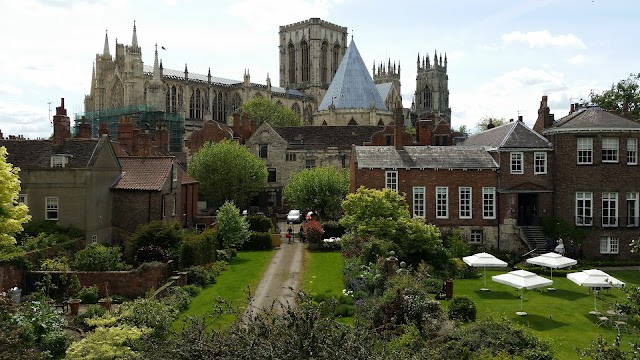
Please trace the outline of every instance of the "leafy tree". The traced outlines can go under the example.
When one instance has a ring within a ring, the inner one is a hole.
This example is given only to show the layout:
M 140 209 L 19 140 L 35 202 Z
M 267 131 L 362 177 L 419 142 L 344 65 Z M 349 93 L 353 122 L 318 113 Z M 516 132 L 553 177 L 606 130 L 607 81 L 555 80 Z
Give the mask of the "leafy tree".
M 221 240 L 222 248 L 239 248 L 243 243 L 249 239 L 249 225 L 245 217 L 241 216 L 238 208 L 232 202 L 226 202 L 220 209 L 217 216 L 218 228 L 218 236 Z
M 401 195 L 392 190 L 388 189 L 379 190 L 360 187 L 356 192 L 348 195 L 342 204 L 344 215 L 340 221 L 347 231 L 359 236 L 376 236 L 382 238 L 388 237 L 396 233 L 398 226 L 398 221 L 403 219 L 408 220 L 410 216 L 405 198 Z
M 458 132 L 464 135 L 470 135 L 470 130 L 466 124 L 464 124 L 459 127 Z
M 239 111 L 248 115 L 250 119 L 255 119 L 259 125 L 266 122 L 273 126 L 298 126 L 302 125 L 302 120 L 294 111 L 289 108 L 275 103 L 266 98 L 256 97 L 244 103 L 240 106 Z
M 188 167 L 188 173 L 199 181 L 199 191 L 203 198 L 211 202 L 216 206 L 220 206 L 226 201 L 232 201 L 240 206 L 245 206 L 252 195 L 266 187 L 267 171 L 265 163 L 254 155 L 245 147 L 233 141 L 225 140 L 218 143 L 208 142 L 191 158 Z
M 342 203 L 349 191 L 349 177 L 348 172 L 344 169 L 340 169 L 330 166 L 328 167 L 319 167 L 300 171 L 292 174 L 284 191 L 284 196 L 295 208 L 304 209 L 313 209 L 319 211 L 321 217 L 338 217 Z
M 505 118 L 499 118 L 486 116 L 482 118 L 481 118 L 479 122 L 476 124 L 475 129 L 477 133 L 482 132 L 488 129 L 488 127 L 489 123 L 493 124 L 495 127 L 503 125 L 507 122 Z
M 611 110 L 620 115 L 624 115 L 625 109 L 625 103 L 628 107 L 628 111 L 634 121 L 640 121 L 640 73 L 638 74 L 630 74 L 628 78 L 621 80 L 617 83 L 611 85 L 610 89 L 600 93 L 592 89 L 590 93 L 590 100 L 591 104 L 596 105 L 606 110 Z
M 18 196 L 20 191 L 19 168 L 14 167 L 6 161 L 7 155 L 6 147 L 0 147 L 0 247 L 15 244 L 16 242 L 14 235 L 24 230 L 22 225 L 32 218 L 28 215 L 28 208 L 24 203 L 17 204 Z

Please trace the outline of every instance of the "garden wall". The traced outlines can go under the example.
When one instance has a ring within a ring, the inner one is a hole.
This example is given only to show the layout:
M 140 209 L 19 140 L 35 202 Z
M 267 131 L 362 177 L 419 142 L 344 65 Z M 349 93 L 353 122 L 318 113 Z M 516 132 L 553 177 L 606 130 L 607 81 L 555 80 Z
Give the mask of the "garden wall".
M 132 298 L 138 297 L 144 295 L 147 291 L 158 289 L 163 286 L 167 279 L 172 275 L 173 269 L 173 260 L 166 263 L 155 263 L 149 266 L 145 265 L 137 269 L 129 271 L 109 271 L 97 272 L 69 271 L 67 276 L 77 275 L 80 282 L 83 287 L 95 285 L 99 288 L 99 297 L 106 297 L 108 288 L 108 295 L 120 295 Z M 27 273 L 28 283 L 33 283 L 35 278 L 39 279 L 42 275 L 48 273 L 43 271 L 31 271 Z M 53 275 L 57 273 L 59 277 L 64 272 L 48 272 Z
M 9 265 L 2 265 L 0 268 L 0 292 L 6 292 L 13 287 L 24 288 L 24 279 L 26 271 L 23 266 Z

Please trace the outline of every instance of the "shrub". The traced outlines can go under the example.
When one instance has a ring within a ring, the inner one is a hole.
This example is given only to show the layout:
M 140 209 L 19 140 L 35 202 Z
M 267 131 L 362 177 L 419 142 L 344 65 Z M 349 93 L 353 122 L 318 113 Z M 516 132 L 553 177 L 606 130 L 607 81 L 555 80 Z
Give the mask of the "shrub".
M 149 223 L 140 225 L 135 231 L 127 242 L 125 248 L 125 255 L 129 260 L 133 260 L 135 254 L 138 248 L 150 245 L 155 245 L 169 251 L 177 251 L 182 239 L 181 229 L 179 224 L 168 225 L 159 220 L 156 220 Z
M 256 215 L 248 217 L 249 225 L 249 231 L 261 233 L 266 233 L 273 229 L 273 223 L 270 218 L 263 215 Z
M 172 287 L 167 290 L 167 295 L 162 298 L 161 302 L 174 308 L 179 312 L 181 312 L 189 308 L 189 304 L 190 304 L 193 297 L 190 292 L 180 287 Z
M 250 235 L 249 240 L 242 245 L 243 249 L 250 250 L 263 250 L 272 249 L 271 234 L 266 232 L 252 232 Z
M 339 222 L 335 221 L 326 221 L 324 222 L 323 223 L 324 233 L 324 237 L 327 238 L 334 237 L 338 237 L 342 238 L 344 235 L 346 231 L 345 229 Z
M 169 305 L 157 300 L 148 298 L 142 298 L 122 304 L 116 314 L 118 325 L 129 325 L 139 327 L 146 327 L 152 329 L 154 336 L 161 337 L 167 334 L 171 327 L 178 313 L 178 311 Z
M 245 217 L 241 216 L 237 207 L 231 202 L 226 201 L 220 209 L 217 216 L 218 226 L 218 236 L 221 241 L 222 248 L 239 248 L 249 237 L 248 223 Z
M 38 349 L 44 352 L 50 352 L 53 358 L 59 358 L 64 355 L 67 348 L 70 344 L 71 340 L 64 330 L 65 323 L 64 319 L 57 314 L 47 302 L 33 302 L 24 308 L 24 312 L 13 314 L 12 322 L 19 324 L 24 336 L 33 340 Z
M 207 285 L 215 283 L 215 279 L 216 275 L 205 266 L 193 266 L 188 269 L 187 279 L 189 284 L 196 285 L 202 287 L 206 287 Z
M 199 234 L 193 234 L 185 237 L 180 248 L 180 265 L 184 268 L 196 265 L 201 265 L 206 264 L 215 260 L 215 251 L 217 247 L 216 232 L 214 229 L 209 229 Z
M 472 322 L 476 320 L 477 310 L 475 304 L 472 300 L 466 297 L 462 296 L 460 297 L 454 297 L 450 304 L 449 303 L 448 312 L 449 318 L 466 322 Z
M 46 220 L 40 221 L 31 221 L 26 224 L 24 224 L 22 233 L 18 234 L 16 238 L 20 243 L 29 236 L 34 237 L 42 233 L 46 235 L 55 234 L 63 235 L 64 240 L 75 239 L 84 237 L 84 233 L 79 229 L 73 226 L 67 226 L 67 227 L 58 225 L 56 221 Z
M 88 287 L 84 287 L 77 292 L 75 296 L 79 299 L 81 299 L 84 304 L 95 304 L 98 302 L 99 298 L 99 292 L 97 286 L 93 285 Z
M 315 220 L 310 220 L 306 222 L 304 229 L 305 237 L 306 241 L 312 244 L 319 244 L 323 238 L 324 230 L 322 224 Z
M 149 246 L 144 246 L 137 249 L 136 254 L 134 260 L 136 264 L 156 261 L 161 262 L 165 262 L 169 260 L 169 255 L 168 251 L 159 246 L 155 245 L 147 245 Z
M 74 259 L 72 263 L 72 269 L 79 271 L 110 271 L 127 270 L 131 268 L 121 261 L 122 255 L 119 248 L 115 247 L 107 247 L 96 243 L 92 243 L 84 249 L 79 251 L 74 255 Z
M 354 316 L 355 312 L 354 306 L 353 305 L 343 304 L 338 304 L 335 310 L 335 316 L 338 317 L 350 317 Z
M 182 287 L 182 289 L 188 293 L 191 297 L 196 297 L 202 290 L 202 288 L 196 285 L 187 285 Z
M 103 317 L 107 312 L 107 311 L 104 307 L 97 305 L 92 305 L 88 306 L 85 312 L 76 316 L 75 321 L 83 323 L 85 323 L 85 319 L 89 319 Z
M 68 259 L 64 256 L 52 258 L 42 260 L 40 266 L 40 271 L 68 271 L 69 269 Z
M 224 250 L 217 250 L 216 253 L 216 260 L 221 261 L 228 262 L 226 263 L 230 262 L 234 255 L 234 254 L 230 249 L 226 249 Z
M 88 334 L 85 338 L 78 342 L 72 344 L 67 351 L 66 355 L 66 359 L 73 360 L 81 360 L 89 358 L 98 359 L 132 359 L 139 358 L 137 351 L 141 338 L 148 330 L 130 326 L 120 326 L 116 327 L 99 327 L 95 331 Z
M 422 284 L 427 292 L 431 294 L 437 294 L 441 291 L 443 287 L 443 283 L 441 279 L 433 278 L 426 278 L 422 280 Z

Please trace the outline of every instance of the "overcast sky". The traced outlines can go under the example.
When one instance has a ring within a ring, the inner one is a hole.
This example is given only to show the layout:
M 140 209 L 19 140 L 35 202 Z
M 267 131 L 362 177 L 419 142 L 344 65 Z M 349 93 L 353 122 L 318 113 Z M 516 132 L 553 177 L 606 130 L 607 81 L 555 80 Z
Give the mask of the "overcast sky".
M 96 54 L 102 52 L 106 29 L 109 35 L 111 53 L 115 54 L 115 42 L 130 44 L 135 19 L 144 63 L 153 66 L 154 43 L 166 47 L 159 53 L 165 68 L 183 70 L 186 62 L 189 72 L 206 74 L 209 68 L 214 76 L 241 80 L 245 68 L 250 70 L 251 82 L 264 84 L 268 72 L 274 85 L 278 83 L 278 26 L 316 17 L 348 28 L 367 66 L 389 59 L 401 63 L 402 96 L 405 107 L 410 106 L 415 89 L 416 61 L 418 55 L 447 52 L 453 127 L 465 124 L 472 127 L 484 116 L 512 118 L 522 115 L 530 127 L 535 121 L 541 96 L 548 95 L 551 111 L 559 118 L 567 114 L 570 103 L 587 97 L 591 89 L 604 90 L 633 72 L 639 72 L 640 49 L 638 45 L 640 1 L 632 0 L 472 0 L 367 1 L 363 0 L 217 0 L 213 1 L 185 0 L 0 0 L 0 130 L 5 136 L 21 134 L 30 138 L 47 137 L 53 132 L 49 120 L 49 105 L 54 114 L 62 96 L 70 116 L 83 111 L 84 95 L 89 93 L 92 67 Z

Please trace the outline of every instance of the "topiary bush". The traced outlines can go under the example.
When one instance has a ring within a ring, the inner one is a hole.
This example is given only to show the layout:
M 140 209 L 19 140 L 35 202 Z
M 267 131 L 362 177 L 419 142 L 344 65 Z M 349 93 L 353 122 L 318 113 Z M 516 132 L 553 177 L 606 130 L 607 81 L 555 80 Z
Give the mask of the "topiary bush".
M 271 234 L 266 232 L 252 232 L 250 235 L 249 240 L 242 245 L 242 248 L 246 250 L 267 250 L 272 249 Z
M 273 223 L 270 218 L 263 215 L 256 215 L 248 217 L 249 225 L 249 230 L 253 232 L 266 233 L 273 229 Z
M 448 310 L 448 314 L 449 318 L 453 320 L 457 320 L 465 322 L 472 322 L 476 320 L 477 310 L 474 302 L 470 299 L 461 295 L 460 297 L 454 297 L 449 305 Z

